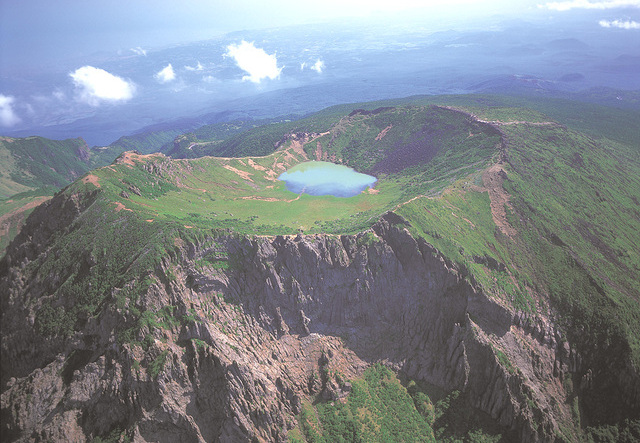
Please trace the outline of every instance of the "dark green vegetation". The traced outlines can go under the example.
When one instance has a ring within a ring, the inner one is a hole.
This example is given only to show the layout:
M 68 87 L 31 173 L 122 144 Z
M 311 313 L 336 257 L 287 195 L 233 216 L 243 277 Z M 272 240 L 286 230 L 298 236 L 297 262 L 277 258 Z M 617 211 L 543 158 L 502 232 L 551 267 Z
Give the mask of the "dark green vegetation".
M 357 110 L 341 120 L 329 132 L 305 145 L 305 150 L 310 157 L 336 158 L 357 170 L 400 183 L 403 189 L 400 202 L 419 194 L 433 193 L 450 184 L 453 178 L 463 176 L 484 166 L 495 153 L 500 141 L 499 133 L 490 126 L 479 124 L 464 114 L 440 107 L 408 107 L 381 108 L 371 111 Z
M 194 131 L 177 136 L 172 144 L 164 146 L 161 151 L 174 158 L 195 158 L 208 155 L 219 156 L 261 155 L 262 150 L 266 149 L 263 153 L 271 153 L 269 146 L 274 146 L 281 140 L 283 132 L 283 126 L 298 117 L 292 116 L 271 119 L 251 120 L 235 120 L 228 122 L 206 125 Z M 268 125 L 277 125 L 276 131 L 268 131 Z M 245 135 L 240 134 L 254 130 L 255 132 Z M 258 146 L 263 147 L 255 152 Z M 234 141 L 224 142 L 229 139 Z
M 631 358 L 635 367 L 640 367 L 640 289 L 639 281 L 640 267 L 638 222 L 640 215 L 640 152 L 616 143 L 590 140 L 582 135 L 558 128 L 549 127 L 531 134 L 524 128 L 510 128 L 508 135 L 515 148 L 510 150 L 510 165 L 513 171 L 505 185 L 514 202 L 510 220 L 530 252 L 530 275 L 534 275 L 536 284 L 546 289 L 572 339 L 593 354 L 612 352 L 608 361 L 597 360 L 594 370 L 611 375 Z M 584 401 L 596 422 L 626 415 L 628 411 L 616 408 L 614 400 L 624 393 L 614 386 L 604 386 L 591 393 Z
M 86 208 L 79 218 L 54 236 L 51 253 L 38 258 L 25 270 L 25 274 L 56 275 L 64 283 L 42 301 L 34 322 L 43 337 L 67 337 L 109 305 L 127 310 L 129 320 L 118 338 L 120 343 L 138 344 L 148 350 L 153 330 L 173 327 L 175 322 L 189 321 L 188 312 L 140 312 L 131 307 L 150 285 L 159 283 L 146 278 L 146 271 L 160 265 L 163 256 L 174 254 L 176 242 L 227 234 L 356 233 L 370 228 L 386 211 L 394 211 L 408 221 L 412 235 L 422 237 L 463 270 L 464 277 L 512 310 L 553 317 L 599 379 L 593 390 L 566 389 L 579 439 L 596 441 L 629 440 L 638 435 L 638 408 L 622 402 L 625 387 L 619 373 L 637 374 L 640 367 L 640 183 L 640 112 L 567 101 L 489 96 L 426 97 L 331 108 L 305 119 L 249 129 L 244 125 L 208 128 L 176 140 L 180 150 L 234 157 L 173 160 L 161 155 L 124 154 L 113 165 L 94 171 L 64 190 L 62 194 L 82 201 Z M 446 440 L 493 441 L 485 424 L 463 427 L 453 419 L 463 398 L 450 394 L 434 404 L 423 390 L 399 382 L 389 370 L 377 365 L 353 383 L 353 391 L 346 402 L 306 404 L 300 418 L 301 429 L 290 437 L 312 441 Z M 379 177 L 375 191 L 347 199 L 291 194 L 276 178 L 285 169 L 307 159 L 331 160 Z M 160 352 L 141 363 L 154 378 L 161 372 L 167 355 Z M 494 351 L 501 366 L 516 378 L 519 372 L 508 353 L 496 347 Z M 234 265 L 228 258 L 213 257 L 206 265 L 225 270 Z M 579 376 L 566 375 L 566 384 L 580 385 Z M 60 299 L 74 300 L 73 305 L 61 305 Z M 571 428 L 561 438 L 573 438 Z M 362 244 L 374 241 L 363 235 Z
M 27 191 L 12 195 L 9 199 L 0 200 L 0 254 L 3 254 L 5 249 L 13 238 L 18 234 L 26 219 L 36 206 L 49 199 L 56 189 L 55 187 L 44 187 L 31 191 Z
M 466 406 L 459 392 L 455 391 L 439 400 L 434 404 L 427 393 L 414 382 L 409 382 L 406 386 L 399 380 L 394 372 L 380 364 L 376 364 L 365 371 L 362 378 L 353 381 L 352 390 L 347 398 L 330 402 L 317 401 L 313 403 L 304 403 L 299 418 L 300 428 L 292 430 L 289 434 L 289 442 L 378 442 L 382 441 L 407 442 L 449 442 L 460 441 L 478 443 L 495 443 L 502 441 L 498 431 L 490 423 L 490 419 L 479 414 Z M 489 428 L 493 430 L 492 434 L 484 432 L 482 428 Z
M 44 272 L 58 277 L 63 283 L 51 296 L 44 300 L 35 318 L 36 329 L 45 337 L 68 336 L 80 329 L 89 318 L 99 315 L 107 303 L 115 303 L 123 306 L 127 303 L 135 303 L 139 295 L 148 288 L 151 282 L 144 278 L 145 270 L 154 268 L 162 256 L 171 250 L 177 231 L 170 226 L 160 227 L 141 222 L 128 211 L 115 211 L 109 203 L 99 198 L 95 200 L 95 194 L 88 194 L 83 203 L 90 206 L 81 219 L 55 241 L 54 256 L 44 257 L 25 270 L 27 276 L 33 272 Z M 149 319 L 139 312 L 131 312 L 136 324 L 148 325 Z M 68 306 L 59 304 L 58 300 L 73 300 L 73 304 Z M 121 288 L 116 297 L 112 292 L 115 288 Z

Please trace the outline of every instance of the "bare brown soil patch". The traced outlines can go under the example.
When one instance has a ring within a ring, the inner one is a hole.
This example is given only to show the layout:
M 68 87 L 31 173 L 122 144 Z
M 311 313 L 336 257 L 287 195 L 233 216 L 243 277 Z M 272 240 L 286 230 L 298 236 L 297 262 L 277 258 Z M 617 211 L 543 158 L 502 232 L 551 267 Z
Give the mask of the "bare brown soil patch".
M 253 180 L 249 177 L 254 174 L 252 174 L 248 172 L 237 169 L 229 165 L 222 165 L 223 167 L 224 168 L 230 171 L 235 173 L 245 180 L 253 182 Z
M 485 170 L 482 176 L 483 183 L 489 194 L 492 217 L 497 227 L 506 235 L 513 238 L 518 232 L 511 226 L 507 220 L 505 205 L 510 206 L 510 197 L 503 187 L 503 182 L 506 177 L 506 173 L 500 164 L 495 164 Z
M 0 217 L 0 223 L 2 223 L 8 219 L 16 215 L 38 206 L 44 202 L 52 198 L 53 197 L 47 196 L 42 196 L 44 197 L 39 197 L 19 208 L 17 208 L 10 212 L 1 216 Z M 7 201 L 11 202 L 12 200 Z
M 96 175 L 92 174 L 89 174 L 82 179 L 82 183 L 86 184 L 89 183 L 90 183 L 99 188 L 102 186 L 99 183 L 99 179 Z
M 158 156 L 158 154 L 149 154 L 145 155 L 137 154 L 131 151 L 127 151 L 122 154 L 116 161 L 119 163 L 125 164 L 130 166 L 134 166 L 136 161 L 146 159 L 154 156 Z
M 268 169 L 256 163 L 250 158 L 247 161 L 248 164 L 253 168 L 260 171 L 265 171 Z
M 120 161 L 118 162 L 132 166 L 136 164 L 135 163 L 133 160 L 135 154 L 134 154 L 130 152 L 125 152 L 120 159 Z
M 132 210 L 127 208 L 120 202 L 113 202 L 116 206 L 116 212 L 119 212 L 123 210 L 134 212 Z
M 325 152 L 323 158 L 323 152 L 322 145 L 319 140 L 316 143 L 316 147 L 315 154 L 316 160 L 320 161 L 321 160 L 326 159 L 327 154 Z
M 308 137 L 305 137 L 301 139 L 296 138 L 291 140 L 291 146 L 290 144 L 291 149 L 298 154 L 302 155 L 305 158 L 307 158 L 306 154 L 303 147 L 306 142 L 308 141 Z

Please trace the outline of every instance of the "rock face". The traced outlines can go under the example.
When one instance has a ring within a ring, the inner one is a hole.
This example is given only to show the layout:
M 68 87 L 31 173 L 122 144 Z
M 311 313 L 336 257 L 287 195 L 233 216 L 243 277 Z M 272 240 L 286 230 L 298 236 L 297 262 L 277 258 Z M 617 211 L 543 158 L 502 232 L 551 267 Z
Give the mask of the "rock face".
M 516 313 L 484 294 L 465 270 L 448 261 L 432 246 L 408 233 L 406 221 L 390 212 L 369 231 L 358 235 L 331 236 L 327 235 L 260 237 L 223 236 L 190 243 L 180 242 L 147 277 L 153 282 L 132 307 L 108 303 L 97 317 L 89 318 L 80 331 L 67 338 L 43 338 L 33 326 L 39 299 L 63 283 L 44 275 L 41 280 L 25 281 L 20 271 L 46 249 L 55 228 L 49 220 L 67 224 L 91 203 L 91 196 L 84 200 L 55 198 L 47 208 L 39 209 L 2 261 L 2 436 L 5 441 L 61 440 L 76 441 L 121 434 L 139 441 L 285 441 L 287 431 L 294 426 L 302 397 L 320 393 L 326 399 L 345 397 L 351 389 L 347 380 L 360 375 L 369 364 L 379 360 L 414 379 L 426 381 L 447 390 L 457 389 L 467 394 L 472 404 L 518 435 L 520 441 L 553 441 L 560 424 L 572 423 L 561 381 L 570 373 L 586 374 L 578 356 L 549 319 Z M 142 324 L 131 310 L 156 315 Z M 113 288 L 113 299 L 126 288 Z M 135 331 L 132 337 L 122 339 L 127 330 Z

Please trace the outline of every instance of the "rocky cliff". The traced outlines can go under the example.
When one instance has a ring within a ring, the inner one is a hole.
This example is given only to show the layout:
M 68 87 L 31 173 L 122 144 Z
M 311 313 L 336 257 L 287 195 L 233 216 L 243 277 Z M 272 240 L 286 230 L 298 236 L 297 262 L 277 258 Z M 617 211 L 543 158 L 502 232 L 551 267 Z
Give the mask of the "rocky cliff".
M 38 328 L 38 315 L 44 303 L 65 281 L 56 275 L 43 275 L 32 269 L 44 255 L 56 253 L 50 246 L 57 234 L 72 227 L 94 203 L 95 194 L 59 195 L 35 212 L 0 264 L 2 303 L 2 437 L 8 441 L 84 441 L 99 437 L 127 437 L 137 441 L 283 441 L 293 426 L 303 398 L 318 394 L 329 401 L 349 394 L 349 381 L 378 360 L 411 378 L 465 393 L 470 402 L 523 441 L 551 441 L 573 423 L 562 380 L 584 373 L 579 356 L 548 317 L 517 312 L 487 295 L 468 273 L 422 239 L 410 235 L 406 220 L 390 212 L 366 232 L 356 235 L 330 235 L 247 237 L 221 233 L 186 238 L 178 237 L 156 266 L 137 277 L 147 283 L 137 293 L 131 281 L 110 289 L 97 314 L 76 322 L 72 335 L 47 334 Z M 78 257 L 85 276 L 97 262 L 91 256 Z M 55 300 L 55 306 L 73 306 L 75 299 Z

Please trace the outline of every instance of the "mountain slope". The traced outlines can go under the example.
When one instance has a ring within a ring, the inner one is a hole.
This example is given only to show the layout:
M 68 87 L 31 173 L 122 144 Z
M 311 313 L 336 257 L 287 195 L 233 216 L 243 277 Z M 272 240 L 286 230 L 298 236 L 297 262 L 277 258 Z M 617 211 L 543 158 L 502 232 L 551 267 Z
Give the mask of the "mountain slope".
M 597 434 L 635 435 L 640 404 L 638 259 L 640 164 L 634 145 L 589 137 L 528 109 L 481 106 L 483 98 L 457 98 L 432 106 L 417 102 L 343 112 L 328 110 L 306 124 L 310 132 L 283 127 L 276 151 L 264 157 L 173 159 L 160 155 L 123 154 L 115 163 L 83 177 L 34 211 L 0 263 L 2 303 L 2 433 L 7 439 L 25 441 L 36 435 L 52 439 L 132 438 L 149 441 L 171 441 L 177 438 L 211 441 L 335 440 L 334 436 L 399 435 L 392 425 L 374 429 L 345 409 L 330 409 L 331 401 L 376 396 L 382 386 L 408 414 L 426 437 L 472 438 L 485 432 L 507 441 L 580 441 Z M 375 190 L 347 199 L 290 194 L 276 178 L 285 168 L 310 158 L 337 161 L 379 175 Z M 445 405 L 462 404 L 473 418 L 464 427 L 448 418 Z M 362 408 L 375 408 L 378 400 L 363 400 Z M 372 365 L 383 361 L 391 375 Z M 276 135 L 273 125 L 264 136 Z
M 4 197 L 46 186 L 62 187 L 88 171 L 88 166 L 90 153 L 85 141 L 79 138 L 59 141 L 46 139 L 41 137 L 13 138 L 3 136 L 0 140 L 0 154 L 3 159 L 0 174 L 0 196 Z
M 40 137 L 14 138 L 0 136 L 0 254 L 4 253 L 5 248 L 21 228 L 26 218 L 34 207 L 46 200 L 56 191 L 87 172 L 90 168 L 90 150 L 82 138 L 63 140 L 51 140 Z

